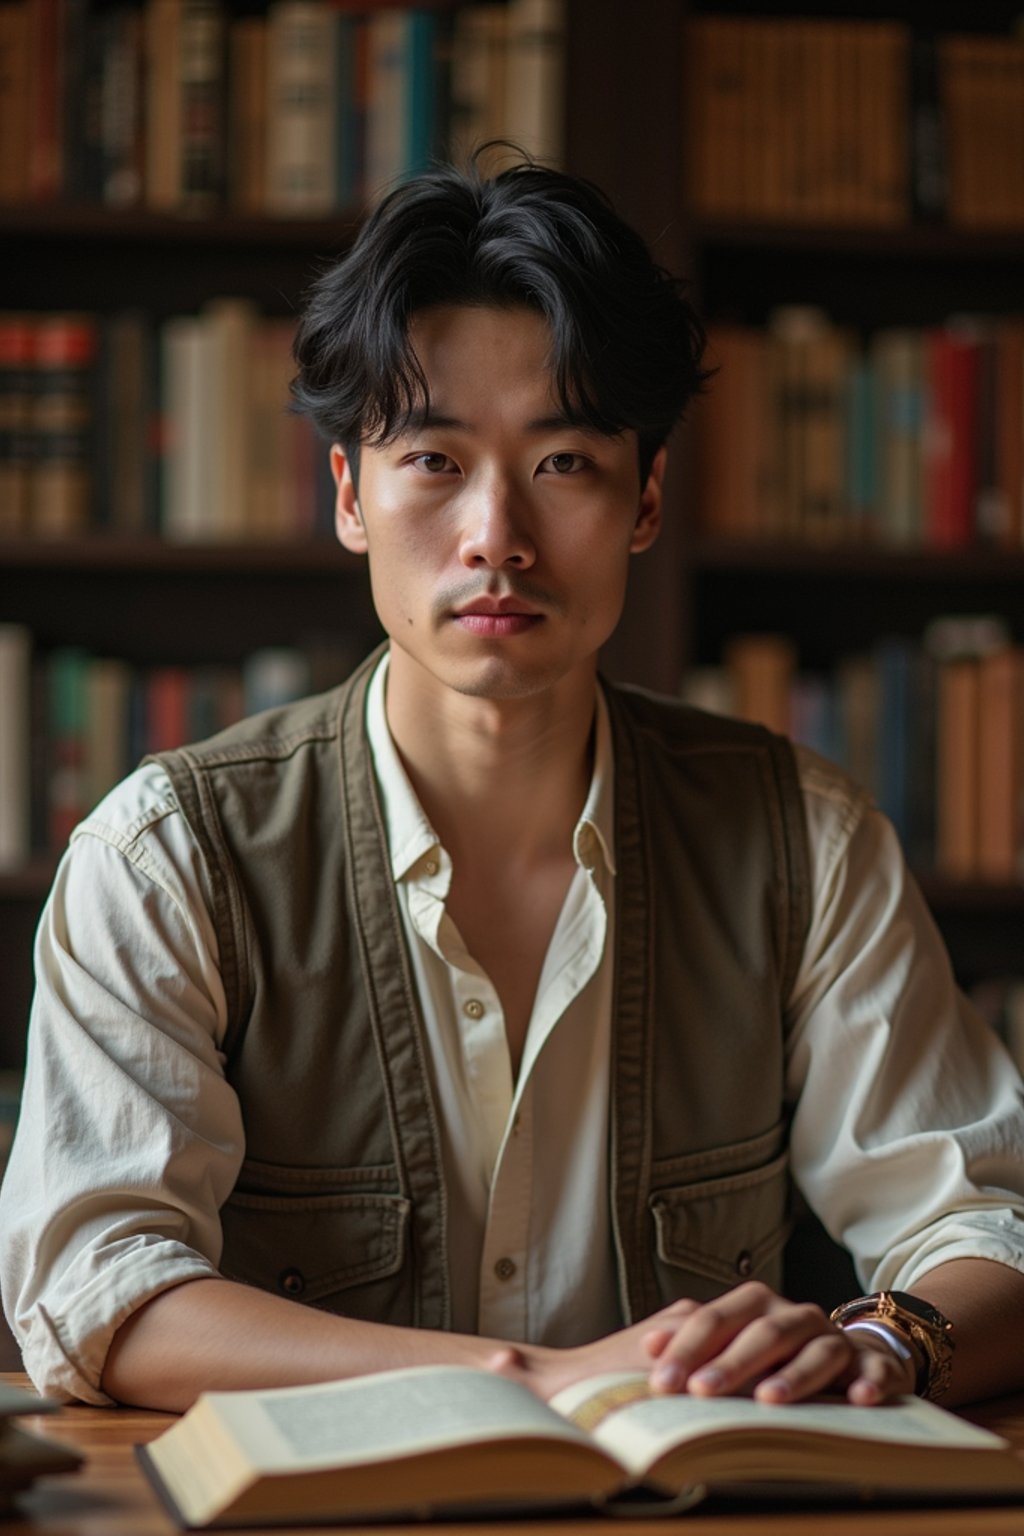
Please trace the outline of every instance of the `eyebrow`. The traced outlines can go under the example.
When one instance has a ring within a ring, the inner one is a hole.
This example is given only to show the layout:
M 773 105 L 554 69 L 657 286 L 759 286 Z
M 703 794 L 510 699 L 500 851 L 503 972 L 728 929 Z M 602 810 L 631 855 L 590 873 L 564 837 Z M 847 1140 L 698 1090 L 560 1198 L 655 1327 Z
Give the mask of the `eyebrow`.
M 582 417 L 573 416 L 563 412 L 556 412 L 548 415 L 531 419 L 525 425 L 526 432 L 538 435 L 549 432 L 568 429 L 596 439 L 604 439 L 617 435 L 601 432 Z M 442 429 L 465 432 L 474 431 L 472 424 L 451 416 L 421 406 L 409 415 L 402 430 L 402 436 L 426 429 Z

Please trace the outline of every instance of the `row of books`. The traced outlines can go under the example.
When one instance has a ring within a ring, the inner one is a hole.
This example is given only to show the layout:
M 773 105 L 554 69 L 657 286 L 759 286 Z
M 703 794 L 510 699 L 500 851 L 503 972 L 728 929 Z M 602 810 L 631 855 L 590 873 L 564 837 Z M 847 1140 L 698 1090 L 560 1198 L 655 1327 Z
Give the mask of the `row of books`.
M 1024 139 L 1024 42 L 1017 36 L 920 35 L 902 23 L 703 16 L 690 20 L 686 32 L 687 170 L 689 203 L 697 213 L 710 218 L 895 226 L 917 216 L 974 228 L 1024 227 L 1024 191 L 1020 147 Z
M 0 537 L 70 537 L 99 527 L 122 533 L 153 532 L 174 541 L 291 539 L 331 532 L 333 502 L 327 453 L 310 421 L 289 410 L 293 321 L 263 318 L 245 301 L 226 299 L 211 302 L 198 316 L 175 316 L 159 324 L 135 311 L 105 316 L 0 314 Z
M 62 851 L 73 828 L 113 786 L 147 754 L 202 739 L 244 717 L 342 681 L 372 642 L 372 637 L 317 637 L 300 647 L 270 647 L 253 652 L 239 664 L 141 666 L 67 646 L 34 655 L 32 637 L 25 625 L 0 624 L 0 869 L 19 869 L 31 856 Z
M 815 540 L 870 539 L 899 545 L 957 549 L 981 541 L 1016 549 L 1024 545 L 1024 319 L 959 318 L 925 330 L 883 329 L 864 341 L 813 308 L 788 307 L 775 312 L 765 328 L 718 324 L 710 329 L 709 359 L 719 370 L 693 412 L 697 452 L 701 460 L 699 519 L 704 530 L 732 537 L 761 536 Z
M 695 668 L 686 681 L 683 696 L 705 708 L 761 722 L 843 765 L 855 780 L 867 788 L 893 822 L 912 867 L 963 880 L 1014 882 L 1024 876 L 1024 653 L 998 618 L 947 617 L 934 621 L 920 641 L 897 637 L 881 639 L 871 653 L 843 658 L 828 675 L 802 671 L 794 642 L 784 635 L 739 635 L 730 640 L 720 665 Z
M 271 215 L 321 215 L 361 204 L 398 178 L 417 173 L 438 155 L 462 156 L 477 144 L 496 137 L 511 138 L 538 157 L 558 164 L 563 151 L 564 0 L 490 0 L 455 9 L 453 4 L 427 3 L 415 7 L 351 0 L 272 0 L 264 14 L 237 14 L 226 0 L 4 0 L 0 5 L 0 201 L 84 201 L 119 207 L 139 206 L 203 215 L 225 208 Z

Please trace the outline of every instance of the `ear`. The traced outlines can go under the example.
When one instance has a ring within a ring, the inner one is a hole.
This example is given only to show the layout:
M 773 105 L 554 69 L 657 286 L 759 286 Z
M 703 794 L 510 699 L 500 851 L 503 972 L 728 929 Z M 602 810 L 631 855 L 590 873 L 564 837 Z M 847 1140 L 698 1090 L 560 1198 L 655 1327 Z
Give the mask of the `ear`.
M 641 493 L 636 521 L 629 547 L 631 553 L 643 552 L 652 546 L 661 528 L 663 497 L 663 483 L 667 458 L 667 448 L 663 445 L 655 455 L 647 481 Z
M 335 508 L 335 525 L 337 537 L 344 548 L 355 554 L 366 554 L 368 546 L 354 482 L 346 455 L 337 443 L 330 448 L 330 465 L 336 487 Z

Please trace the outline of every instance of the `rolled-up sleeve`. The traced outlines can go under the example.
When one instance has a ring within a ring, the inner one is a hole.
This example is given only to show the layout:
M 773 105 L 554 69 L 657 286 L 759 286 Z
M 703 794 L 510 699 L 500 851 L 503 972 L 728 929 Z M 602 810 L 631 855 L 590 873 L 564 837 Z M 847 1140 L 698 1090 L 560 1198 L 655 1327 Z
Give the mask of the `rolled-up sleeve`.
M 60 1399 L 107 1402 L 99 1384 L 112 1335 L 127 1316 L 155 1294 L 187 1279 L 215 1274 L 221 1247 L 219 1210 L 236 1180 L 244 1151 L 238 1100 L 225 1078 L 219 1047 L 225 1024 L 225 1004 L 199 854 L 160 770 L 150 766 L 125 781 L 75 833 L 42 914 L 36 941 L 36 976 L 21 1114 L 0 1201 L 0 1274 L 5 1312 L 22 1348 L 26 1368 L 38 1388 Z
M 1024 1272 L 1024 1094 L 1018 1072 L 997 1038 L 956 987 L 943 941 L 906 866 L 893 828 L 871 803 L 834 770 L 807 754 L 800 755 L 812 855 L 813 913 L 804 959 L 791 999 L 787 1091 L 795 1106 L 791 1145 L 795 1181 L 832 1236 L 849 1248 L 866 1289 L 907 1288 L 940 1263 L 959 1258 L 989 1258 Z

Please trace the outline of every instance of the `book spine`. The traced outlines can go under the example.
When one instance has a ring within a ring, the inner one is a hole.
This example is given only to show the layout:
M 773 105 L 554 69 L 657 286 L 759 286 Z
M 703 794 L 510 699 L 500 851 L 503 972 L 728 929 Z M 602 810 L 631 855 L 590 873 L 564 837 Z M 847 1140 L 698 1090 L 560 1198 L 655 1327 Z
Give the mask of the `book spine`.
M 375 201 L 404 173 L 407 150 L 406 138 L 409 115 L 410 57 L 409 18 L 406 12 L 386 9 L 373 12 L 369 18 L 369 54 L 370 86 L 367 123 L 366 156 L 367 194 Z
M 124 661 L 110 658 L 90 658 L 85 677 L 86 693 L 84 731 L 84 797 L 88 805 L 95 806 L 131 768 L 127 745 L 128 701 L 131 679 L 130 667 Z
M 791 694 L 796 671 L 796 653 L 792 643 L 785 635 L 735 635 L 726 647 L 725 663 L 731 678 L 736 717 L 761 724 L 780 734 L 789 734 L 791 729 Z
M 28 0 L 0 5 L 0 203 L 14 203 L 25 200 L 29 191 L 28 178 L 30 35 L 30 17 Z
M 0 313 L 0 537 L 18 537 L 30 532 L 32 469 L 35 457 L 33 429 L 34 379 L 36 323 L 29 315 Z
M 184 210 L 195 215 L 212 212 L 222 203 L 224 191 L 224 148 L 226 136 L 226 27 L 224 11 L 218 0 L 182 0 L 179 89 L 181 94 L 180 116 L 182 125 L 181 162 L 181 203 Z
M 215 537 L 215 520 L 211 518 L 208 500 L 210 486 L 209 461 L 210 456 L 208 398 L 210 375 L 207 352 L 207 332 L 203 321 L 195 317 L 176 317 L 164 323 L 161 332 L 161 411 L 163 426 L 163 455 L 161 494 L 161 532 L 169 541 L 191 542 Z
M 47 843 L 52 851 L 63 851 L 73 830 L 89 809 L 85 768 L 85 703 L 87 695 L 86 679 L 89 657 L 80 648 L 60 648 L 50 654 L 47 667 L 49 771 L 47 778 Z
M 0 870 L 16 869 L 27 860 L 31 851 L 31 767 L 30 760 L 32 639 L 27 627 L 15 624 L 0 624 Z
M 62 95 L 59 109 L 60 153 L 61 172 L 58 192 L 63 198 L 74 201 L 94 199 L 97 189 L 95 174 L 99 135 L 98 101 L 102 62 L 102 26 L 97 25 L 98 18 L 89 16 L 89 0 L 63 0 L 59 54 L 63 64 L 59 85 Z
M 109 15 L 103 80 L 101 138 L 102 151 L 101 174 L 101 198 L 109 206 L 126 207 L 138 205 L 143 198 L 145 177 L 144 150 L 144 36 L 142 12 L 131 9 L 117 9 Z
M 949 202 L 949 182 L 945 122 L 939 80 L 940 70 L 937 43 L 934 33 L 919 29 L 914 32 L 910 46 L 911 72 L 911 131 L 912 157 L 911 205 L 913 217 L 918 220 L 937 222 L 947 217 Z
M 508 87 L 507 94 L 506 133 L 509 139 L 523 148 L 531 156 L 556 167 L 563 163 L 565 135 L 565 35 L 566 21 L 564 0 L 510 0 L 507 26 Z
M 268 211 L 281 214 L 321 214 L 334 206 L 336 179 L 334 152 L 336 135 L 335 114 L 338 104 L 335 80 L 336 31 L 331 10 L 310 0 L 276 0 L 268 12 L 267 196 Z
M 63 186 L 63 90 L 64 62 L 62 49 L 63 37 L 63 0 L 28 0 L 29 16 L 27 190 L 33 200 L 50 201 L 58 198 Z
M 244 539 L 250 532 L 251 506 L 250 466 L 252 459 L 252 333 L 257 322 L 254 309 L 246 301 L 225 299 L 213 302 L 204 309 L 203 322 L 206 329 L 207 392 L 213 414 L 207 430 L 211 445 L 216 445 L 207 458 L 211 482 L 206 488 L 206 502 L 215 517 L 219 536 L 236 540 Z
M 435 141 L 435 52 L 436 26 L 434 13 L 414 9 L 407 18 L 406 49 L 408 76 L 405 129 L 402 174 L 408 176 L 423 174 L 430 167 Z
M 1024 546 L 1024 321 L 1002 321 L 996 330 L 996 483 L 1002 511 L 1001 524 L 1005 547 L 1012 549 Z
M 147 442 L 153 409 L 150 354 L 154 345 L 151 323 L 143 314 L 133 311 L 111 316 L 105 326 L 107 359 L 105 416 L 109 425 L 103 450 L 107 461 L 107 525 L 121 533 L 141 533 L 154 525 L 148 506 L 147 465 Z
M 92 316 L 52 315 L 40 319 L 36 331 L 32 432 L 34 451 L 30 498 L 30 523 L 33 534 L 65 537 L 82 531 L 90 525 L 94 378 L 97 347 L 97 326 Z
M 1024 652 L 1009 646 L 980 659 L 978 683 L 978 821 L 977 871 L 985 880 L 1012 882 L 1020 876 L 1022 847 L 1021 802 L 1024 774 L 1022 759 L 1022 730 L 1024 726 Z
M 939 669 L 938 702 L 938 754 L 936 866 L 943 874 L 955 879 L 972 879 L 978 872 L 979 754 L 979 664 L 976 658 L 965 657 L 946 661 Z
M 146 678 L 144 692 L 146 729 L 146 752 L 151 753 L 172 750 L 186 743 L 188 730 L 188 675 L 184 668 L 173 666 L 153 668 Z
M 228 157 L 227 199 L 230 205 L 240 211 L 262 213 L 266 205 L 267 155 L 267 26 L 265 16 L 246 17 L 233 20 L 229 29 Z
M 180 205 L 182 186 L 182 95 L 180 87 L 182 0 L 147 0 L 145 15 L 146 147 L 146 202 L 156 209 L 174 209 Z

